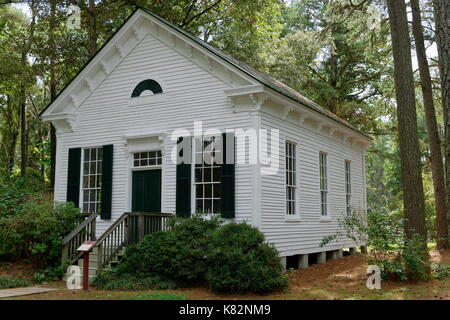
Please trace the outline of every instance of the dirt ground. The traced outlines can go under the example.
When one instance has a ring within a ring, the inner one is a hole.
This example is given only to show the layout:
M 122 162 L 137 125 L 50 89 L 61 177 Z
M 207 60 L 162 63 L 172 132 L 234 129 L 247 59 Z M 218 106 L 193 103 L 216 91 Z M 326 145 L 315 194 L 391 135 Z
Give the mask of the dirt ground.
M 103 291 L 92 288 L 88 291 L 67 290 L 64 281 L 46 284 L 41 286 L 62 289 L 54 292 L 20 297 L 14 299 L 48 299 L 52 300 L 67 299 L 73 300 L 122 299 L 136 299 L 140 300 L 149 299 L 191 299 L 195 300 L 210 299 L 218 300 L 223 299 L 231 300 L 236 299 L 278 299 L 301 300 L 317 300 L 322 299 L 333 300 L 348 299 L 352 300 L 369 299 L 387 299 L 402 300 L 419 299 L 450 300 L 450 279 L 440 280 L 434 279 L 426 282 L 408 283 L 402 283 L 386 281 L 382 281 L 380 290 L 369 290 L 366 286 L 367 275 L 366 277 L 367 261 L 363 256 L 349 256 L 319 265 L 314 265 L 306 269 L 288 271 L 290 285 L 286 291 L 265 295 L 247 294 L 243 295 L 229 294 L 215 294 L 206 287 L 199 287 L 184 289 L 158 291 L 154 290 L 144 291 Z M 445 252 L 431 251 L 431 257 L 434 262 L 439 263 L 450 264 L 450 251 Z M 9 273 L 3 267 L 1 273 Z M 26 272 L 26 266 L 22 266 Z
M 0 277 L 5 276 L 12 276 L 20 278 L 31 279 L 33 278 L 33 273 L 31 265 L 22 263 L 16 263 L 0 262 Z

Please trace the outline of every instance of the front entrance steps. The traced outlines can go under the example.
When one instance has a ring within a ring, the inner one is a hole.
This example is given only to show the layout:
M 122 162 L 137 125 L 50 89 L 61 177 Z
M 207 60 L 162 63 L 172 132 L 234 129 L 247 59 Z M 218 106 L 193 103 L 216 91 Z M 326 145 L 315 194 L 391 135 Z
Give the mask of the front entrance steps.
M 66 266 L 68 262 L 72 264 L 77 262 L 79 255 L 77 248 L 86 241 L 96 241 L 95 247 L 90 255 L 90 278 L 91 280 L 101 272 L 118 264 L 123 255 L 123 249 L 140 241 L 147 235 L 156 232 L 161 232 L 168 231 L 170 227 L 169 221 L 173 218 L 173 214 L 169 213 L 139 212 L 125 212 L 117 219 L 109 227 L 98 239 L 95 239 L 97 214 L 92 214 L 63 239 L 62 244 L 61 266 Z M 65 279 L 69 278 L 72 274 L 67 274 Z M 81 261 L 76 264 L 82 266 Z
M 92 251 L 89 255 L 89 284 L 92 284 L 93 280 L 94 280 L 98 273 L 98 248 L 94 247 Z M 122 259 L 124 255 L 125 249 L 123 249 L 117 253 L 114 259 L 111 260 L 106 266 L 101 269 L 103 270 L 108 270 L 116 266 Z M 80 283 L 83 284 L 83 268 L 84 262 L 82 256 L 75 265 L 79 267 L 81 272 Z M 63 281 L 67 281 L 72 274 L 70 273 L 68 268 L 63 278 Z

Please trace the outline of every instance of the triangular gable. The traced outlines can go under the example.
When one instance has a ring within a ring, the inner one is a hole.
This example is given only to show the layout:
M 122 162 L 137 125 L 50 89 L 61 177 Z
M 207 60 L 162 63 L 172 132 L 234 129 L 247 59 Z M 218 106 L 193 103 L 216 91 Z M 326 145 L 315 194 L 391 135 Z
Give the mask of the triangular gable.
M 48 121 L 59 122 L 63 126 L 71 126 L 71 122 L 76 119 L 76 110 L 107 77 L 114 69 L 142 40 L 148 33 L 159 40 L 164 42 L 171 47 L 239 91 L 257 88 L 260 93 L 261 84 L 269 89 L 263 91 L 269 91 L 287 100 L 287 104 L 298 104 L 333 121 L 351 130 L 366 139 L 370 139 L 347 122 L 303 96 L 291 88 L 269 76 L 235 59 L 160 17 L 142 8 L 138 8 L 102 47 L 85 65 L 75 77 L 41 113 L 43 120 Z
M 83 67 L 58 95 L 40 114 L 45 121 L 53 121 L 70 115 L 74 120 L 76 117 L 75 111 L 108 76 L 114 69 L 144 38 L 148 34 L 162 41 L 180 53 L 189 58 L 210 72 L 217 71 L 213 73 L 224 81 L 237 87 L 256 83 L 239 70 L 232 70 L 227 63 L 195 43 L 189 43 L 191 38 L 186 38 L 185 33 L 181 34 L 179 29 L 158 17 L 151 14 L 141 9 L 137 9 L 102 47 Z M 222 70 L 218 73 L 219 65 Z

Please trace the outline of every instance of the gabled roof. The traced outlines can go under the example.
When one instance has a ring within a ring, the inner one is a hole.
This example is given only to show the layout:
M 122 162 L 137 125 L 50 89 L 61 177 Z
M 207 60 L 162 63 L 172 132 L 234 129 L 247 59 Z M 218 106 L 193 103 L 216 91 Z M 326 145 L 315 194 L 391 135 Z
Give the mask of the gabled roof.
M 97 52 L 88 59 L 76 74 L 58 93 L 48 104 L 39 114 L 39 117 L 43 115 L 45 111 L 47 111 L 54 101 L 56 101 L 74 81 L 86 68 L 91 62 L 91 61 L 95 59 L 114 37 L 123 27 L 132 17 L 140 8 L 136 8 L 133 12 L 122 24 L 113 34 L 101 47 Z
M 144 8 L 138 7 L 143 11 L 186 36 L 203 47 L 239 69 L 256 80 L 268 87 L 291 99 L 292 99 L 313 110 L 320 113 L 357 132 L 369 138 L 371 138 L 357 129 L 351 124 L 309 99 L 290 87 L 266 73 L 262 72 L 214 47 L 197 37 L 189 33 L 168 21 Z
M 255 80 L 286 97 L 295 101 L 314 111 L 319 113 L 340 124 L 360 134 L 369 139 L 372 139 L 370 137 L 357 129 L 352 125 L 319 105 L 288 86 L 269 75 L 254 68 L 243 62 L 238 60 L 233 57 L 214 47 L 197 37 L 191 34 L 168 21 L 144 8 L 136 5 L 136 9 L 133 13 L 111 37 L 94 56 L 90 59 L 86 63 L 73 79 L 64 87 L 58 95 L 40 114 L 41 116 L 58 97 L 70 84 L 89 64 L 122 27 L 137 11 L 141 10 L 163 24 L 169 27 L 177 32 L 182 34 L 194 42 L 229 64 L 230 64 Z

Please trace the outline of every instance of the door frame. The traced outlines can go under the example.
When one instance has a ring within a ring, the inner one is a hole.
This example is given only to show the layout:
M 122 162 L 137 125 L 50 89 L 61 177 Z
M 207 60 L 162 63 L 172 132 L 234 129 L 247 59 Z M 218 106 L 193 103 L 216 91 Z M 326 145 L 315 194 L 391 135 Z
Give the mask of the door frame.
M 127 195 L 128 198 L 127 203 L 127 212 L 132 212 L 132 198 L 133 186 L 132 182 L 133 176 L 133 172 L 136 171 L 161 170 L 161 212 L 165 212 L 165 200 L 164 202 L 165 196 L 165 187 L 164 189 L 165 181 L 165 160 L 163 148 L 148 148 L 144 150 L 134 151 L 127 153 L 128 157 L 127 170 L 127 190 L 128 188 Z M 134 153 L 142 152 L 146 152 L 149 151 L 161 151 L 162 163 L 163 164 L 149 167 L 134 167 L 133 164 Z
M 133 174 L 134 172 L 149 171 L 156 171 L 156 170 L 160 171 L 160 198 L 161 204 L 160 202 L 161 212 L 162 212 L 162 172 L 162 168 L 151 168 L 153 169 L 145 168 L 147 169 L 133 170 L 131 172 L 131 211 L 129 212 L 136 212 L 132 210 L 133 208 Z M 157 166 L 160 167 L 162 166 Z

